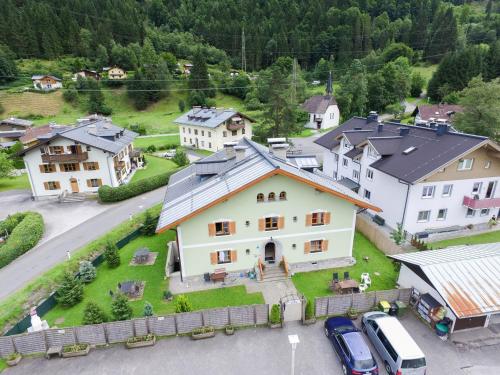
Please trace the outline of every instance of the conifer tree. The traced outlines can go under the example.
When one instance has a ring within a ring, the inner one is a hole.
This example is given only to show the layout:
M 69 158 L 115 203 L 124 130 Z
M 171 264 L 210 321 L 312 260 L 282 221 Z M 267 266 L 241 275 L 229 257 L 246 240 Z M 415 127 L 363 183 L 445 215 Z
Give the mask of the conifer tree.
M 131 307 L 126 296 L 121 293 L 115 294 L 115 296 L 111 304 L 111 309 L 112 315 L 115 321 L 127 320 L 131 318 L 133 312 Z
M 70 307 L 75 305 L 82 300 L 83 296 L 83 287 L 79 280 L 77 280 L 70 272 L 66 272 L 63 277 L 62 283 L 57 292 L 56 300 L 62 305 L 66 307 Z
M 120 265 L 121 261 L 120 257 L 118 253 L 118 249 L 116 245 L 112 242 L 108 242 L 105 248 L 104 255 L 104 257 L 107 263 L 109 268 L 116 268 Z
M 95 302 L 89 301 L 91 302 L 88 302 L 84 310 L 82 324 L 86 325 L 93 324 L 99 324 L 107 321 L 108 320 L 106 315 L 99 305 L 98 306 Z
M 96 277 L 96 269 L 92 264 L 90 261 L 82 261 L 81 263 L 80 261 L 79 272 L 79 279 L 84 283 L 89 283 L 93 281 Z

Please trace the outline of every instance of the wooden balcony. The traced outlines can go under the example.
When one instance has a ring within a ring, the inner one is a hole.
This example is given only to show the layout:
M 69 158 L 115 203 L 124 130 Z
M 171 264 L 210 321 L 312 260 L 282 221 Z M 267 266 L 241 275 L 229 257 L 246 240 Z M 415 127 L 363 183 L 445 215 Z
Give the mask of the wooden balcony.
M 464 196 L 463 201 L 463 205 L 471 209 L 483 209 L 500 207 L 500 198 L 478 199 L 476 199 L 473 197 Z
M 79 162 L 83 161 L 88 160 L 88 154 L 87 152 L 83 152 L 81 153 L 75 153 L 53 154 L 43 154 L 42 157 L 42 162 L 45 163 L 60 163 Z
M 237 130 L 242 129 L 246 126 L 245 125 L 243 122 L 239 123 L 236 123 L 232 122 L 227 124 L 227 128 L 229 131 L 233 131 Z

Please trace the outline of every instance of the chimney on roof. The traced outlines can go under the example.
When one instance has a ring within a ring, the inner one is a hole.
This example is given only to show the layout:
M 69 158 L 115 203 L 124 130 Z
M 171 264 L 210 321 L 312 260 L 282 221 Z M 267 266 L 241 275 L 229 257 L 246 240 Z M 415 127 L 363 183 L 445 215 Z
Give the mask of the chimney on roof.
M 441 136 L 447 133 L 449 125 L 445 123 L 438 123 L 437 126 L 436 130 L 436 134 L 437 136 Z
M 370 111 L 368 117 L 367 115 L 366 121 L 367 123 L 372 122 L 377 122 L 378 120 L 378 115 L 376 111 Z
M 235 146 L 234 149 L 236 157 L 236 162 L 242 161 L 245 158 L 246 154 L 246 150 L 249 148 L 246 146 Z
M 384 127 L 383 122 L 378 122 L 377 128 L 377 132 L 380 133 L 382 132 Z
M 405 136 L 409 134 L 410 132 L 410 128 L 404 127 L 400 127 L 399 130 L 399 135 L 401 136 Z
M 287 143 L 275 143 L 271 145 L 270 146 L 271 150 L 270 150 L 272 154 L 276 157 L 280 159 L 285 160 L 287 159 L 287 152 L 289 148 L 289 144 Z
M 236 142 L 228 142 L 224 143 L 224 149 L 226 153 L 226 157 L 227 159 L 231 159 L 235 157 L 235 145 L 236 147 L 238 143 Z

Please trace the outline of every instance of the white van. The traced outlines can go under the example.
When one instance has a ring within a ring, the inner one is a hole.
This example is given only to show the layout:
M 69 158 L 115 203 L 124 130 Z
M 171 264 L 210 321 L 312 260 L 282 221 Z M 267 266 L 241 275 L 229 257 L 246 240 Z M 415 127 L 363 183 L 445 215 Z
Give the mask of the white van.
M 398 320 L 394 317 L 382 312 L 368 312 L 363 315 L 362 322 L 362 330 L 366 333 L 381 357 L 388 374 L 393 375 L 424 375 L 426 372 L 426 360 L 424 354 L 412 338 Z

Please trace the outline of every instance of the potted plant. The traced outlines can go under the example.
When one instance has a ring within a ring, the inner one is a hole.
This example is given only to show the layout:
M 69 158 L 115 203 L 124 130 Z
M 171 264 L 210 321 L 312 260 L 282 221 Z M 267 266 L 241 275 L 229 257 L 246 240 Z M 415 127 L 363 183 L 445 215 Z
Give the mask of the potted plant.
M 234 326 L 230 325 L 228 325 L 225 327 L 225 331 L 226 335 L 233 335 L 235 331 L 235 330 Z
M 304 325 L 310 325 L 315 323 L 316 321 L 316 319 L 314 315 L 314 309 L 312 303 L 308 300 L 305 307 L 305 318 L 303 322 Z
M 281 328 L 281 312 L 280 305 L 278 304 L 274 304 L 271 309 L 270 315 L 270 319 L 269 327 L 272 328 Z
M 63 347 L 62 356 L 63 358 L 67 358 L 81 356 L 85 356 L 89 353 L 90 349 L 90 345 L 88 344 L 76 344 L 72 345 L 68 345 Z
M 196 340 L 214 337 L 215 335 L 215 331 L 214 327 L 210 326 L 204 326 L 193 330 L 191 335 L 192 339 Z
M 128 339 L 126 343 L 126 347 L 130 349 L 133 348 L 137 348 L 149 346 L 153 346 L 155 344 L 156 340 L 156 336 L 153 334 L 146 334 L 148 335 L 140 336 L 136 336 Z
M 16 352 L 15 352 L 6 357 L 6 362 L 8 366 L 15 366 L 19 363 L 22 358 L 21 354 Z
M 355 308 L 351 307 L 347 310 L 346 314 L 348 318 L 352 320 L 356 320 L 358 318 L 359 314 L 359 313 Z

